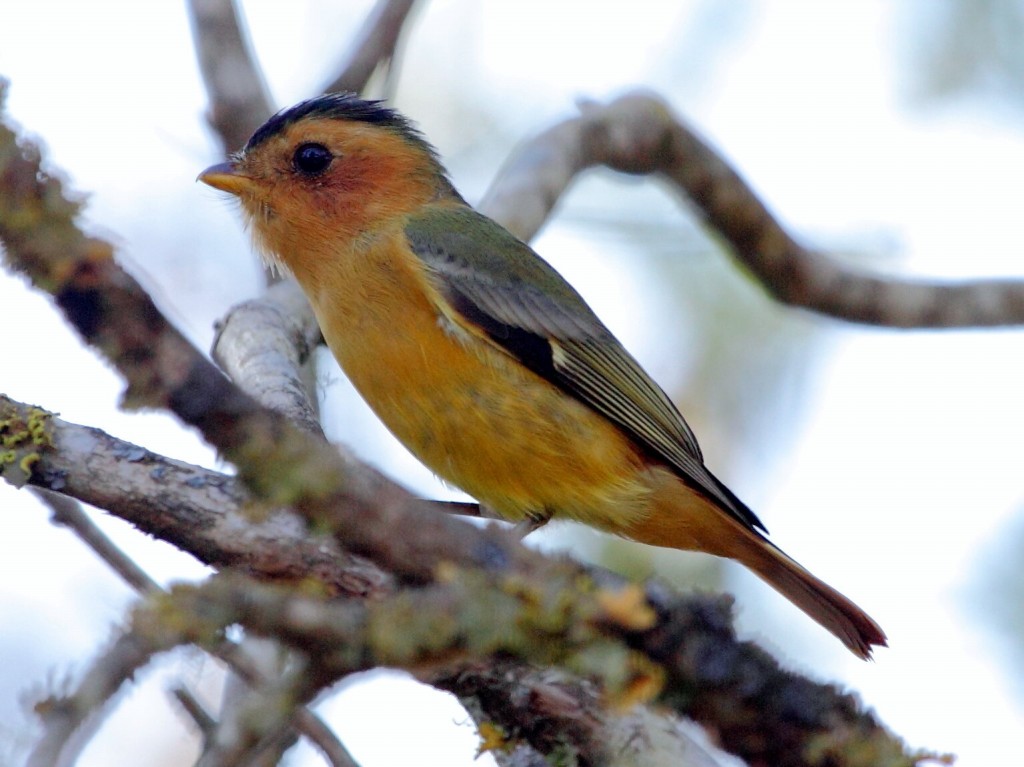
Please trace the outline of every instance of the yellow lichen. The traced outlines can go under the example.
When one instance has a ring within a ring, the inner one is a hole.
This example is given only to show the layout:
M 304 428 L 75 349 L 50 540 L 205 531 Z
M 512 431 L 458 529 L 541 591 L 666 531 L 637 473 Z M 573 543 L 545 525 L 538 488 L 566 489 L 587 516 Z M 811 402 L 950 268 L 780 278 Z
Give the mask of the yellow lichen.
M 7 417 L 0 420 L 0 447 L 6 448 L 0 452 L 0 475 L 16 487 L 21 487 L 31 479 L 33 468 L 42 458 L 40 448 L 52 447 L 53 441 L 47 424 L 52 414 L 39 408 L 30 408 L 26 418 L 16 408 L 8 408 L 4 413 Z
M 635 583 L 616 590 L 602 589 L 596 593 L 596 599 L 603 611 L 604 620 L 629 630 L 643 630 L 651 627 L 655 624 L 657 616 L 649 604 L 642 588 Z
M 38 446 L 53 447 L 52 437 L 47 428 L 49 420 L 53 414 L 39 408 L 32 408 L 29 413 L 28 423 L 28 430 L 34 444 Z
M 619 688 L 612 691 L 606 691 L 606 701 L 611 708 L 617 711 L 625 712 L 637 705 L 646 703 L 654 699 L 661 692 L 665 679 L 663 669 L 645 657 L 635 653 L 631 658 L 631 675 L 627 682 Z
M 19 444 L 25 439 L 26 432 L 15 427 L 21 424 L 13 419 L 8 419 L 0 422 L 0 444 L 4 447 L 12 447 Z
M 25 474 L 30 476 L 32 472 L 32 467 L 42 458 L 38 452 L 33 452 L 24 455 L 19 462 L 19 467 Z
M 505 736 L 503 729 L 499 726 L 490 722 L 482 722 L 478 728 L 478 733 L 480 737 L 480 743 L 478 746 L 476 756 L 478 757 L 485 753 L 499 751 L 508 750 L 509 743 Z

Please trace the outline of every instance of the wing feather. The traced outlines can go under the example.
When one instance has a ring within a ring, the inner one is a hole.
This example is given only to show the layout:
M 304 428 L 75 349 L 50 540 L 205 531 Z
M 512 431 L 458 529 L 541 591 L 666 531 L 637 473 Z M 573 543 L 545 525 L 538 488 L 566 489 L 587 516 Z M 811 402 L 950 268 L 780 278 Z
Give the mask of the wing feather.
M 493 221 L 465 206 L 440 208 L 410 219 L 405 232 L 413 252 L 424 262 L 437 288 L 465 321 L 483 331 L 498 347 L 626 430 L 643 447 L 674 467 L 678 474 L 746 526 L 765 529 L 754 513 L 706 469 L 696 438 L 670 399 L 594 314 L 580 295 L 531 249 Z

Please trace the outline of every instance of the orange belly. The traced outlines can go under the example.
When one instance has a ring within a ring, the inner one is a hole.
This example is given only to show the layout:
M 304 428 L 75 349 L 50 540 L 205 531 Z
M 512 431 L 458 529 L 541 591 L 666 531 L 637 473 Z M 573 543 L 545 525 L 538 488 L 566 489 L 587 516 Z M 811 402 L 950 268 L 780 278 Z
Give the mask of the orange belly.
M 619 531 L 646 509 L 649 491 L 645 466 L 637 447 L 610 422 L 481 339 L 455 327 L 434 306 L 426 280 L 404 259 L 388 257 L 393 251 L 378 248 L 350 269 L 339 270 L 336 280 L 320 280 L 319 290 L 308 291 L 328 344 L 347 376 L 390 431 L 431 470 L 511 521 L 550 515 L 574 518 L 602 528 Z

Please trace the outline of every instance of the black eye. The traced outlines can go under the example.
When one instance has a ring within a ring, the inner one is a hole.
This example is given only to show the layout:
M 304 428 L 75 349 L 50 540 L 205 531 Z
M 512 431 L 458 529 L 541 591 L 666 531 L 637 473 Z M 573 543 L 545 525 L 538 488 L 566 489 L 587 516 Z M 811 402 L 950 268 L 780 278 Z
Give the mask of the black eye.
M 304 175 L 311 177 L 316 176 L 324 172 L 333 160 L 333 155 L 329 149 L 321 144 L 315 143 L 307 143 L 300 146 L 295 150 L 292 160 L 294 169 Z

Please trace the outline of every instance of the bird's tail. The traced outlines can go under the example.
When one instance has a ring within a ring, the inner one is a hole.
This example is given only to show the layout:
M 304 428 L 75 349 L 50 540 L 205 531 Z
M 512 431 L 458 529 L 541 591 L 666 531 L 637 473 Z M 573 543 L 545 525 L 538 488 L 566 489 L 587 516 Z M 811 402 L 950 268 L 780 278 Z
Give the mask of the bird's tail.
M 756 533 L 750 531 L 749 535 L 760 539 L 749 557 L 739 560 L 808 615 L 842 641 L 854 654 L 863 659 L 870 659 L 873 645 L 886 646 L 887 642 L 886 635 L 874 620 L 848 598 L 813 575 L 775 546 Z
M 810 573 L 755 530 L 749 528 L 686 487 L 676 479 L 671 488 L 662 486 L 654 495 L 651 513 L 633 523 L 625 534 L 634 540 L 659 546 L 689 550 L 697 550 L 736 560 L 751 570 L 844 643 L 854 654 L 863 659 L 871 658 L 872 646 L 886 646 L 886 636 L 877 623 L 849 599 Z

